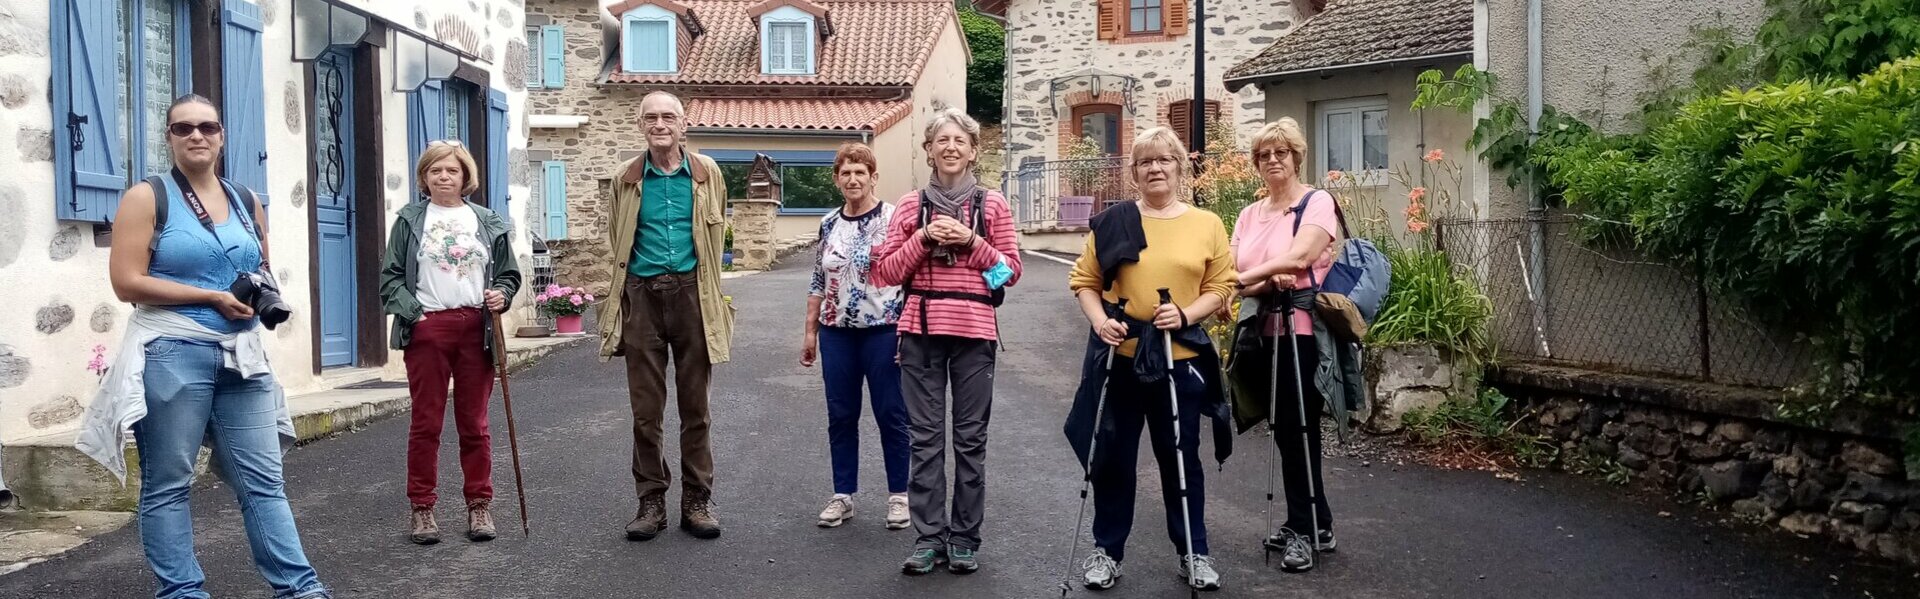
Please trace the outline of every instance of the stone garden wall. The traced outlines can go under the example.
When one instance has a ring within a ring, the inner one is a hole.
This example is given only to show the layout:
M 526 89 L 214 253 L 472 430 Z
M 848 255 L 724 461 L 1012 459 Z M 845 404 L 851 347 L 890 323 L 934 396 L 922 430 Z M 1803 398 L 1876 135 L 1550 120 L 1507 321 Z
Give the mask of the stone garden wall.
M 1745 518 L 1774 525 L 1790 533 L 1844 545 L 1877 557 L 1920 565 L 1920 487 L 1903 465 L 1894 433 L 1898 423 L 1868 415 L 1844 414 L 1819 430 L 1782 422 L 1772 416 L 1768 394 L 1753 390 L 1710 387 L 1688 383 L 1664 383 L 1642 378 L 1519 366 L 1496 372 L 1490 380 L 1524 407 L 1520 431 L 1552 437 L 1563 455 L 1613 461 L 1631 473 L 1634 485 L 1673 492 L 1682 498 L 1712 504 Z

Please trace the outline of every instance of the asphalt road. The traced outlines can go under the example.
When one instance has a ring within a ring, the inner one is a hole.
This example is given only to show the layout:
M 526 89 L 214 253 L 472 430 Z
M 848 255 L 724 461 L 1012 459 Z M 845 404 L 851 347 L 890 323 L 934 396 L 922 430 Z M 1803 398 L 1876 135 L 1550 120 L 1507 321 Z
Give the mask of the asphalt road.
M 740 313 L 732 363 L 719 368 L 712 394 L 721 540 L 702 542 L 673 529 L 650 543 L 628 542 L 621 531 L 636 509 L 629 469 L 630 425 L 621 366 L 596 360 L 589 342 L 559 352 L 513 379 L 533 528 L 532 537 L 519 535 L 503 416 L 494 411 L 500 541 L 466 543 L 456 499 L 444 502 L 440 515 L 448 541 L 427 548 L 404 540 L 404 418 L 389 419 L 356 433 L 298 448 L 287 457 L 288 486 L 307 550 L 324 580 L 343 597 L 473 598 L 726 597 L 1056 597 L 1079 499 L 1077 467 L 1059 429 L 1076 383 L 1084 326 L 1065 290 L 1066 266 L 1031 257 L 1025 277 L 1001 312 L 1007 343 L 1000 359 L 988 462 L 989 499 L 981 573 L 910 578 L 897 572 L 913 532 L 882 529 L 882 494 L 860 497 L 856 519 L 839 529 L 818 529 L 813 518 L 831 490 L 820 376 L 796 360 L 807 273 L 795 266 L 726 282 Z M 1538 472 L 1516 483 L 1479 473 L 1329 458 L 1327 480 L 1341 546 L 1308 575 L 1288 575 L 1262 563 L 1267 448 L 1262 437 L 1247 436 L 1222 471 L 1207 472 L 1211 541 L 1226 584 L 1214 597 L 1662 597 L 1723 598 L 1892 597 L 1915 592 L 1912 574 L 1881 565 L 1851 563 L 1852 552 L 1784 536 L 1702 523 L 1713 517 L 1581 479 Z M 0 598 L 150 597 L 151 582 L 133 526 L 45 563 L 0 578 Z M 216 597 L 263 597 L 269 594 L 251 565 L 230 489 L 211 482 L 196 490 L 197 546 Z M 1185 595 L 1157 499 L 1157 472 L 1143 447 L 1139 509 L 1125 576 L 1109 597 L 1172 597 Z M 862 480 L 871 490 L 884 479 L 871 424 L 862 429 Z M 443 444 L 442 497 L 459 497 L 451 424 Z

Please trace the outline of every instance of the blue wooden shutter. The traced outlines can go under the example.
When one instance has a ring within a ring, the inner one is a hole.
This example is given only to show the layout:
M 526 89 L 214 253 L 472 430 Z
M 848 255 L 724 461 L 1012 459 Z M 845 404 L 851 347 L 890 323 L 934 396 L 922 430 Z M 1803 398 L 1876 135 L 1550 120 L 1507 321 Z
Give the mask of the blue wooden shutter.
M 487 117 L 486 121 L 488 146 L 485 154 L 487 179 L 484 183 L 484 189 L 487 196 L 486 204 L 501 216 L 512 231 L 515 220 L 511 215 L 510 200 L 508 196 L 507 142 L 508 132 L 508 101 L 503 91 L 487 89 Z
M 252 189 L 263 206 L 268 203 L 266 164 L 267 159 L 265 105 L 266 96 L 263 79 L 262 25 L 259 6 L 248 0 L 224 0 L 222 37 L 223 117 L 227 128 L 227 145 L 225 151 L 225 177 Z
M 564 80 L 564 62 L 565 46 L 564 33 L 561 26 L 550 25 L 542 27 L 541 41 L 542 45 L 542 60 L 543 86 L 547 88 L 561 88 Z
M 549 240 L 567 239 L 567 209 L 565 161 L 548 161 L 543 163 L 544 179 L 544 193 L 547 236 Z
M 121 192 L 128 184 L 127 153 L 118 134 L 122 129 L 115 94 L 117 77 L 125 76 L 116 59 L 116 0 L 66 0 L 53 3 L 52 30 L 66 32 L 65 40 L 53 43 L 53 94 L 54 128 L 53 139 L 57 181 L 54 185 L 58 219 L 105 223 L 114 216 Z
M 410 152 L 408 166 L 409 178 L 412 183 L 411 192 L 421 196 L 416 176 L 418 162 L 428 142 L 443 139 L 446 131 L 444 89 L 441 81 L 428 81 L 410 95 L 408 107 L 409 148 Z

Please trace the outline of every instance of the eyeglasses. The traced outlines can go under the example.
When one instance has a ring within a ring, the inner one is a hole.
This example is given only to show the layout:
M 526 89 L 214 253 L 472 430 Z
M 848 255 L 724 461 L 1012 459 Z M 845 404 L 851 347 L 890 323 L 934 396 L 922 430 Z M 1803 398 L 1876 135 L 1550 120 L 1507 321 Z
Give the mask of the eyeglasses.
M 1174 167 L 1178 162 L 1175 157 L 1167 155 L 1153 157 L 1144 157 L 1136 160 L 1135 165 L 1138 168 L 1146 168 L 1152 166 L 1157 166 L 1165 169 Z
M 1269 149 L 1265 150 L 1260 150 L 1253 153 L 1253 159 L 1256 164 L 1263 164 L 1274 161 L 1278 161 L 1293 154 L 1292 149 Z
M 183 138 L 191 136 L 196 130 L 206 137 L 210 137 L 222 133 L 223 127 L 220 122 L 209 121 L 196 124 L 192 123 L 178 122 L 168 125 L 168 131 L 172 136 Z
M 463 147 L 463 143 L 458 140 L 435 140 L 437 141 L 432 141 L 427 144 L 428 147 Z
M 676 124 L 680 119 L 679 115 L 672 113 L 647 113 L 642 116 L 643 122 L 649 125 L 656 124 L 665 124 L 670 126 Z

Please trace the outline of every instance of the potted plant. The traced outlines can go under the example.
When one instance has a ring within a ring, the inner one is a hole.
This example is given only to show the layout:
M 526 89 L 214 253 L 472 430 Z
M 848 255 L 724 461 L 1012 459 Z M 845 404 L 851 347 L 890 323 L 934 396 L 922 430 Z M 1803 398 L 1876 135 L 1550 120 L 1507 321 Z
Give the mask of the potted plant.
M 535 296 L 535 301 L 538 308 L 555 319 L 555 331 L 561 335 L 583 335 L 582 315 L 594 301 L 594 296 L 583 288 L 554 285 L 549 285 Z
M 1066 160 L 1065 174 L 1069 188 L 1059 199 L 1059 222 L 1060 226 L 1075 227 L 1086 226 L 1092 214 L 1096 198 L 1092 195 L 1104 180 L 1106 174 L 1101 160 L 1106 154 L 1100 144 L 1091 137 L 1082 137 L 1066 149 L 1062 156 Z

